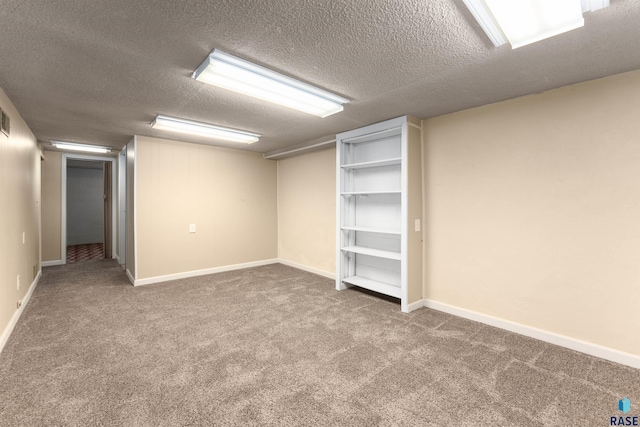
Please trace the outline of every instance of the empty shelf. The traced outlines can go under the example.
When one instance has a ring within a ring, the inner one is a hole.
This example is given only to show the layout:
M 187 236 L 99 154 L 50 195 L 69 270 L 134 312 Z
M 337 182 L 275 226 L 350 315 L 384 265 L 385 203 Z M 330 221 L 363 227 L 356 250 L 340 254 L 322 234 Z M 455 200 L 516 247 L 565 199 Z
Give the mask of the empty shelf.
M 367 289 L 372 291 L 391 296 L 397 298 L 401 298 L 401 291 L 400 287 L 377 281 L 357 276 L 354 276 L 343 279 L 343 282 L 355 285 L 359 287 Z
M 401 191 L 355 191 L 353 192 L 343 192 L 340 194 L 346 196 L 357 195 L 363 195 L 384 194 L 401 194 Z
M 344 226 L 340 228 L 344 230 L 357 231 L 375 233 L 390 234 L 399 235 L 402 233 L 399 230 L 385 229 L 370 227 L 348 226 Z
M 355 163 L 342 165 L 341 167 L 345 169 L 358 169 L 365 168 L 386 166 L 395 165 L 401 165 L 401 158 L 391 158 L 393 159 L 388 159 L 375 161 Z
M 401 260 L 401 253 L 397 252 L 388 251 L 357 246 L 349 246 L 341 248 L 344 251 L 377 257 L 395 260 Z

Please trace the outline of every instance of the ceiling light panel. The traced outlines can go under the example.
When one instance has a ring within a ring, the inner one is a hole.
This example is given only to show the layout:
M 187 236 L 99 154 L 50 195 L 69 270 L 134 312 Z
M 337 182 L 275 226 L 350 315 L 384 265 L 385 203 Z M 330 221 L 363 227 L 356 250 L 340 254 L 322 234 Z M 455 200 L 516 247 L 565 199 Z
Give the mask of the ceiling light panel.
M 239 143 L 251 144 L 258 141 L 260 136 L 259 134 L 236 130 L 213 125 L 160 115 L 159 114 L 152 124 L 154 129 L 171 131 L 186 134 Z
M 343 104 L 348 103 L 347 99 L 244 60 L 214 49 L 204 62 L 193 74 L 194 79 L 280 105 L 323 118 L 336 113 L 343 111 Z
M 500 0 L 484 0 L 514 49 L 529 44 L 584 26 L 581 4 L 580 0 L 532 0 L 526 1 Z
M 517 1 L 509 0 L 463 0 L 495 46 L 500 46 L 508 41 L 514 49 L 529 44 L 575 29 L 584 26 L 583 12 L 601 9 L 609 5 L 609 0 L 521 0 Z
M 496 47 L 506 44 L 508 40 L 483 0 L 463 0 L 465 4 L 491 41 Z
M 582 6 L 582 11 L 585 12 L 596 11 L 603 8 L 608 7 L 610 4 L 610 0 L 581 0 Z
M 112 148 L 90 145 L 73 143 L 61 141 L 51 141 L 52 145 L 59 149 L 66 150 L 86 152 L 96 153 L 100 153 L 104 154 L 110 152 Z

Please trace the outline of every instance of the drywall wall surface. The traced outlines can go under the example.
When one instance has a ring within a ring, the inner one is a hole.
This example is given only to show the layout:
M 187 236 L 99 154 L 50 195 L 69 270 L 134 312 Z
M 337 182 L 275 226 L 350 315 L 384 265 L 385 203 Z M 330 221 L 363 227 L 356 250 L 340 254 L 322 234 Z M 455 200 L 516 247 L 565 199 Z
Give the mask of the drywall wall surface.
M 640 356 L 640 341 L 635 331 L 640 330 L 640 174 L 640 71 L 619 75 L 430 119 L 423 121 L 425 190 L 424 213 L 426 221 L 425 261 L 426 265 L 425 295 L 428 299 Z
M 75 167 L 67 167 L 67 245 L 72 245 L 94 243 L 103 243 L 104 239 L 104 175 L 103 169 Z
M 407 277 L 408 285 L 407 303 L 412 304 L 418 302 L 424 298 L 423 289 L 419 284 L 423 281 L 423 239 L 422 224 L 415 221 L 421 222 L 423 205 L 422 194 L 422 167 L 421 134 L 420 129 L 410 125 L 410 123 L 416 124 L 414 117 L 409 117 L 407 128 L 407 159 L 406 163 L 407 195 L 407 249 Z
M 10 118 L 10 136 L 0 133 L 0 335 L 4 338 L 17 309 L 17 303 L 25 297 L 40 268 L 40 215 L 41 155 L 36 139 L 4 91 L 0 88 L 0 107 Z M 17 277 L 20 276 L 20 290 L 17 285 Z
M 42 261 L 61 261 L 61 217 L 62 213 L 61 204 L 61 192 L 62 184 L 61 162 L 62 164 L 61 152 L 47 151 L 43 151 L 44 161 L 42 161 L 42 178 L 41 182 L 42 188 Z
M 135 174 L 136 170 L 135 166 L 136 154 L 136 136 L 126 145 L 126 234 L 126 258 L 125 267 L 131 279 L 136 279 L 136 242 L 135 237 L 136 229 L 135 225 L 136 199 Z
M 278 161 L 278 258 L 325 272 L 331 275 L 335 274 L 336 248 L 335 234 L 336 208 L 336 150 L 334 148 L 300 155 Z
M 136 273 L 136 280 L 272 259 L 277 258 L 277 221 L 276 162 L 263 159 L 260 153 L 137 136 L 135 157 Z M 195 226 L 195 232 L 190 232 L 191 223 Z

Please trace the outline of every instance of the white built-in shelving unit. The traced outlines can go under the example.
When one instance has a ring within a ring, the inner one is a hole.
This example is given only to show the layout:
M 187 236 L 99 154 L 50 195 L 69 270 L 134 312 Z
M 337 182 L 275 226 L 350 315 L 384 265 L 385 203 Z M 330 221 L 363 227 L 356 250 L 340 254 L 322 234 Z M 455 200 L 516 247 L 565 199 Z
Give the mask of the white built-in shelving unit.
M 400 299 L 401 311 L 408 312 L 419 306 L 422 299 L 422 233 L 420 229 L 422 207 L 421 140 L 420 121 L 411 117 L 405 116 L 339 134 L 336 138 L 337 154 L 337 269 L 336 286 L 339 291 L 353 285 Z

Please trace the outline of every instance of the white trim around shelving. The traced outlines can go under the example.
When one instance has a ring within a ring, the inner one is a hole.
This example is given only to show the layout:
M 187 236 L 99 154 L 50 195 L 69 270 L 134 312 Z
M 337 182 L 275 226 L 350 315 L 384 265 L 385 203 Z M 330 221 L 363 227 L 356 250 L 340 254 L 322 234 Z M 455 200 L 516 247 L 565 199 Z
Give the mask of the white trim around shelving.
M 409 202 L 408 204 L 409 190 L 408 186 L 409 180 L 409 143 L 408 120 L 406 117 L 402 122 L 401 126 L 400 141 L 402 164 L 401 166 L 400 183 L 402 194 L 400 198 L 400 227 L 400 285 L 401 311 L 407 313 L 411 311 L 408 305 L 409 269 L 409 223 Z
M 341 134 L 340 141 L 344 144 L 354 144 L 377 141 L 393 136 L 400 135 L 402 125 L 401 120 L 405 117 L 400 117 L 398 118 L 389 120 L 349 131 Z M 367 134 L 362 134 L 362 129 L 368 129 Z
M 513 322 L 477 312 L 453 306 L 447 304 L 425 299 L 421 301 L 423 306 L 429 308 L 447 313 L 526 336 L 586 354 L 635 368 L 640 370 L 640 356 L 633 354 L 624 352 L 562 335 Z
M 15 311 L 8 324 L 0 336 L 0 353 L 1 353 L 16 325 L 19 319 L 25 308 L 29 302 L 32 295 L 42 275 L 42 270 L 40 270 L 31 284 L 29 290 L 22 299 L 22 303 L 20 307 Z
M 211 274 L 254 267 L 267 265 L 280 262 L 277 258 L 271 259 L 244 263 L 211 268 L 172 274 L 141 279 L 135 279 L 133 282 L 134 286 L 140 286 L 169 281 L 206 275 Z M 127 269 L 127 272 L 130 279 L 132 279 L 131 275 Z
M 284 265 L 295 268 L 315 274 L 334 280 L 336 279 L 336 274 L 304 265 L 291 261 L 280 258 L 276 261 Z
M 424 304 L 424 300 L 419 300 L 413 303 L 407 304 L 407 313 L 409 313 L 416 310 L 421 308 L 425 306 Z

